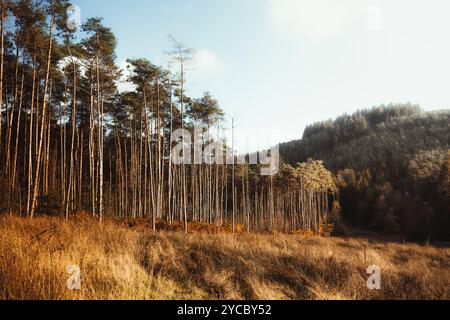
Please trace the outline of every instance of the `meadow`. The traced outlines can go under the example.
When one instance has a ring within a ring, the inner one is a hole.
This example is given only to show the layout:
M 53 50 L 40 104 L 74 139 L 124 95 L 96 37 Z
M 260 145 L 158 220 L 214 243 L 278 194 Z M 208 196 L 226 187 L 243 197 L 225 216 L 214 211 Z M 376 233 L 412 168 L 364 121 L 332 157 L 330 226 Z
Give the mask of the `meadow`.
M 0 300 L 17 299 L 47 300 L 74 299 L 92 300 L 105 299 L 201 299 L 214 300 L 218 299 L 311 300 L 325 299 L 340 300 L 381 299 L 450 299 L 450 248 L 377 241 L 360 238 L 328 238 L 299 235 L 261 235 L 241 233 L 234 236 L 224 230 L 215 233 L 198 231 L 187 234 L 167 230 L 154 232 L 144 223 L 127 223 L 111 221 L 99 222 L 88 218 L 75 218 L 68 221 L 59 218 L 41 217 L 31 219 L 6 216 L 0 218 Z M 382 269 L 382 290 L 368 290 L 367 285 L 367 267 L 375 264 Z M 68 290 L 67 285 L 68 274 L 67 267 L 76 264 L 81 270 L 81 290 Z

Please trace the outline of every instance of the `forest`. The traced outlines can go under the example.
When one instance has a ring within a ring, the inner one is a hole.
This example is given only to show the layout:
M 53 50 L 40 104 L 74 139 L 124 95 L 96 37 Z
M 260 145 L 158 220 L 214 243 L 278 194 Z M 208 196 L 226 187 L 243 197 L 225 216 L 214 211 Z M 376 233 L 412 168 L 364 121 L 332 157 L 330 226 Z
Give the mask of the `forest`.
M 158 223 L 182 223 L 186 233 L 190 223 L 231 226 L 232 232 L 295 232 L 330 233 L 329 215 L 333 206 L 337 207 L 335 179 L 320 161 L 309 160 L 294 167 L 283 166 L 284 173 L 290 177 L 286 184 L 283 176 L 261 176 L 259 166 L 244 164 L 210 164 L 174 165 L 174 144 L 185 144 L 184 137 L 174 141 L 171 133 L 176 129 L 186 129 L 192 132 L 197 125 L 204 130 L 215 128 L 219 131 L 223 125 L 224 113 L 209 92 L 198 98 L 188 97 L 185 90 L 187 66 L 193 51 L 171 36 L 171 60 L 178 70 L 175 74 L 144 59 L 128 59 L 129 67 L 126 77 L 134 86 L 134 90 L 119 93 L 117 85 L 123 73 L 115 63 L 117 40 L 112 30 L 102 24 L 102 18 L 89 18 L 77 33 L 67 26 L 68 1 L 2 1 L 0 103 L 1 107 L 0 136 L 2 155 L 0 160 L 2 192 L 0 196 L 0 212 L 31 218 L 41 215 L 61 216 L 67 219 L 79 213 L 85 213 L 101 221 L 106 218 L 149 219 L 155 231 Z M 233 145 L 233 141 L 215 141 L 224 149 Z M 183 146 L 181 153 L 194 151 Z
M 77 32 L 67 26 L 68 1 L 1 0 L 0 116 L 0 213 L 32 218 L 43 214 L 68 219 L 83 212 L 100 221 L 107 219 L 148 219 L 154 231 L 160 223 L 181 224 L 186 234 L 193 223 L 230 227 L 233 232 L 332 234 L 333 230 L 346 233 L 347 225 L 420 240 L 450 239 L 449 200 L 450 196 L 449 111 L 426 113 L 414 105 L 383 106 L 309 126 L 305 131 L 303 139 L 281 145 L 282 162 L 278 175 L 260 176 L 260 166 L 245 164 L 174 164 L 173 140 L 172 131 L 180 128 L 193 131 L 195 126 L 219 131 L 226 125 L 225 114 L 209 91 L 199 98 L 186 95 L 187 67 L 194 51 L 173 37 L 169 39 L 171 62 L 177 72 L 155 65 L 145 58 L 128 59 L 130 67 L 126 75 L 116 64 L 116 37 L 100 18 L 89 18 Z M 119 92 L 117 85 L 123 75 L 133 84 L 134 90 Z M 222 148 L 233 147 L 234 141 L 216 141 Z
M 405 239 L 450 239 L 450 190 L 449 185 L 450 171 L 450 112 L 446 110 L 435 112 L 425 112 L 418 106 L 409 104 L 382 106 L 364 110 L 348 115 L 344 115 L 334 120 L 330 120 L 314 124 L 306 128 L 303 139 L 280 145 L 280 150 L 283 159 L 288 163 L 301 162 L 311 157 L 323 159 L 325 165 L 337 176 L 342 214 L 341 219 L 348 225 L 390 234 L 401 235 Z

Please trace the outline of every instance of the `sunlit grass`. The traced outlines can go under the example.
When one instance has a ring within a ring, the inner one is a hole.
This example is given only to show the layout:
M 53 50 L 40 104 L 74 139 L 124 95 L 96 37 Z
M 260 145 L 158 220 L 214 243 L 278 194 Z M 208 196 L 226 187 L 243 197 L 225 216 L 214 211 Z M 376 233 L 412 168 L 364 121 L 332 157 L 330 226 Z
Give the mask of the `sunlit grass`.
M 241 234 L 234 236 L 228 233 L 194 233 L 186 235 L 181 232 L 165 231 L 154 233 L 144 224 L 127 225 L 110 222 L 99 223 L 88 219 L 75 219 L 67 222 L 56 218 L 38 218 L 31 220 L 3 216 L 0 220 L 0 299 L 450 299 L 450 249 L 410 244 L 400 244 L 351 239 L 308 237 L 297 235 L 270 235 Z M 382 271 L 382 291 L 367 290 L 367 269 L 368 265 L 378 265 Z M 67 289 L 66 282 L 69 276 L 66 270 L 68 265 L 80 265 L 82 285 L 79 291 Z

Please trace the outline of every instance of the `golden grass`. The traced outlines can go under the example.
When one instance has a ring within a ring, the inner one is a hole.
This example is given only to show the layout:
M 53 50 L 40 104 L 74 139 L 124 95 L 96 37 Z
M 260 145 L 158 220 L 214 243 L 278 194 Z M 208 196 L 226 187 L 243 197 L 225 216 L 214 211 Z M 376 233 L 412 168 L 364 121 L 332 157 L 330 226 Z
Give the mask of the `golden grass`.
M 56 218 L 39 218 L 28 220 L 12 217 L 0 217 L 0 299 L 353 299 L 450 299 L 450 249 L 421 246 L 414 244 L 374 243 L 368 240 L 310 237 L 291 235 L 270 236 L 245 234 L 234 237 L 229 234 L 188 234 L 166 232 L 153 233 L 147 228 L 118 224 L 110 221 L 102 223 L 85 219 L 75 219 L 67 222 Z M 367 266 L 376 264 L 382 269 L 382 291 L 367 290 Z M 70 265 L 79 265 L 81 269 L 82 285 L 79 291 L 68 290 L 66 284 L 68 276 L 66 269 Z

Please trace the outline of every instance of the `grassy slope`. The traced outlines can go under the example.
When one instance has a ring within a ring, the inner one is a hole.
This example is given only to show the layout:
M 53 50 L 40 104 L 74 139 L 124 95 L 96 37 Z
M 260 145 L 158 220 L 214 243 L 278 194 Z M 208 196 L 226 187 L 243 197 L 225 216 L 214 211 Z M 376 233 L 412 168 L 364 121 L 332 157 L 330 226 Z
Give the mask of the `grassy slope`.
M 155 234 L 140 226 L 131 228 L 109 222 L 100 225 L 96 222 L 82 219 L 66 222 L 52 218 L 38 218 L 33 221 L 3 216 L 0 220 L 0 299 L 375 299 L 379 298 L 396 299 L 450 299 L 450 248 L 423 247 L 413 244 L 375 243 L 365 240 L 330 238 L 308 238 L 301 236 L 280 235 L 275 237 L 256 235 L 239 235 L 235 239 L 230 235 L 185 234 L 165 232 Z M 366 286 L 366 268 L 374 263 L 383 270 L 381 291 L 369 291 Z M 71 291 L 66 288 L 67 265 L 80 264 L 82 275 L 82 287 L 80 291 Z M 365 248 L 367 262 L 363 261 Z

